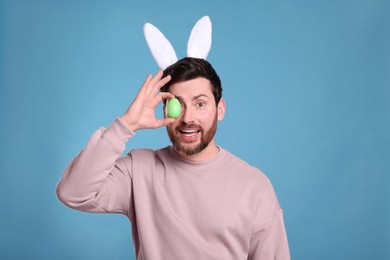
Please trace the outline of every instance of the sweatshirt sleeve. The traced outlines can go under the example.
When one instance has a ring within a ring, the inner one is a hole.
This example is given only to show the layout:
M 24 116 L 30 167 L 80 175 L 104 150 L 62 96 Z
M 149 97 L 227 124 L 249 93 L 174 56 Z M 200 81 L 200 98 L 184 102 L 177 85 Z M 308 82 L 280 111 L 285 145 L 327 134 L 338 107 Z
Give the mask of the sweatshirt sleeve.
M 131 199 L 132 180 L 130 168 L 132 168 L 125 165 L 131 165 L 131 157 L 128 155 L 121 158 L 128 139 L 136 134 L 129 129 L 117 118 L 107 129 L 103 128 L 98 129 L 92 136 L 85 148 L 71 161 L 65 170 L 56 190 L 59 200 L 69 207 L 83 211 L 92 212 L 105 212 L 120 213 L 128 215 Z
M 257 211 L 255 219 L 255 223 L 252 230 L 248 260 L 290 260 L 290 255 L 287 237 L 283 217 L 283 213 L 280 207 L 274 190 L 271 183 L 268 181 L 262 195 L 259 199 Z

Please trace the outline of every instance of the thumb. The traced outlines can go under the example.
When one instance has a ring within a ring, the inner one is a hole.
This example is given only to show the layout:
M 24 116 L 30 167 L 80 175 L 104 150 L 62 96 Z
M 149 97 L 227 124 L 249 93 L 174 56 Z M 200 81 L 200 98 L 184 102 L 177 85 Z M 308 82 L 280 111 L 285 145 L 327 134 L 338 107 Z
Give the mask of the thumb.
M 171 118 L 166 118 L 156 121 L 156 127 L 160 127 L 165 126 L 174 122 L 175 122 L 175 119 Z

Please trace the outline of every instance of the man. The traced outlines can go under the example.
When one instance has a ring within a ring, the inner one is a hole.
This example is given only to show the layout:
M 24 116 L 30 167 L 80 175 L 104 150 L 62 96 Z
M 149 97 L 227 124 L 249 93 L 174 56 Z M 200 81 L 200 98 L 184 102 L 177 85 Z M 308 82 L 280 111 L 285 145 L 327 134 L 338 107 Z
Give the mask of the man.
M 108 212 L 121 213 L 127 216 L 132 224 L 133 239 L 137 260 L 208 259 L 232 260 L 245 259 L 267 260 L 276 259 L 281 260 L 290 259 L 287 239 L 281 209 L 271 184 L 264 174 L 216 144 L 214 138 L 218 121 L 223 119 L 226 107 L 223 97 L 220 79 L 210 63 L 203 59 L 191 58 L 184 58 L 153 77 L 149 75 L 128 110 L 110 126 L 96 131 L 85 148 L 68 166 L 57 188 L 58 198 L 69 207 L 90 212 Z M 137 149 L 122 157 L 126 142 L 142 129 L 161 127 L 165 125 L 173 145 L 156 151 L 145 149 Z M 170 118 L 156 119 L 154 111 L 158 103 L 174 97 L 180 100 L 182 111 L 177 119 Z

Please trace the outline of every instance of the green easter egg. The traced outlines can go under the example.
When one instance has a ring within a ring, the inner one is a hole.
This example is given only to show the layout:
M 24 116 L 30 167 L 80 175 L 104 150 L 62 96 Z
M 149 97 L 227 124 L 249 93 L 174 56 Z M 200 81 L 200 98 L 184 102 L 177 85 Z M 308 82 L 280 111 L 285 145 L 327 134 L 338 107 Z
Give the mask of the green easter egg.
M 176 118 L 180 116 L 181 110 L 181 105 L 178 99 L 176 98 L 172 98 L 172 99 L 168 101 L 167 108 L 167 116 L 171 118 Z

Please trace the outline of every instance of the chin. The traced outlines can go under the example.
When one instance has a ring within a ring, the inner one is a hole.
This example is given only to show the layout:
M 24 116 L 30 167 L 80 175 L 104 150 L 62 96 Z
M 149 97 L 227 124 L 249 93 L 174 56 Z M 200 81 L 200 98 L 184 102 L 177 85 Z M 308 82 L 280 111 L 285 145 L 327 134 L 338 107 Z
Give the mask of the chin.
M 208 145 L 209 144 L 201 143 L 188 145 L 176 144 L 173 144 L 173 146 L 178 153 L 189 156 L 195 155 L 203 151 Z

